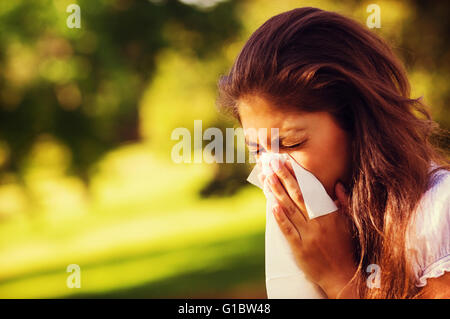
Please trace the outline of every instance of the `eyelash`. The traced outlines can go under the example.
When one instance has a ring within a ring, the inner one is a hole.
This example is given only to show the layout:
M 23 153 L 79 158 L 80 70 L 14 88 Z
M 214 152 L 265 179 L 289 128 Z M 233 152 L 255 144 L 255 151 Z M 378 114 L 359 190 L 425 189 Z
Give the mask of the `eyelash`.
M 305 140 L 301 142 L 293 145 L 287 146 L 281 146 L 280 149 L 294 149 L 299 147 L 305 144 L 307 140 Z M 260 151 L 259 147 L 256 151 L 250 151 L 250 154 L 255 155 L 259 155 Z

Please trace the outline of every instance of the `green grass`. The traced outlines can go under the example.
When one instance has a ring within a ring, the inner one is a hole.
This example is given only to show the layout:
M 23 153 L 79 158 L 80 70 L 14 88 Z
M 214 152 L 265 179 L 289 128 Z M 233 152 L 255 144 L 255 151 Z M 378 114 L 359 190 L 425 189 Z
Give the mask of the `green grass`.
M 52 224 L 38 218 L 34 219 L 33 224 L 20 222 L 2 225 L 1 232 L 0 269 L 0 298 L 102 297 L 148 297 L 193 296 L 207 292 L 217 293 L 245 283 L 264 281 L 264 203 L 258 190 L 247 187 L 235 197 L 194 201 L 189 205 L 182 205 L 176 211 L 171 204 L 166 209 L 159 207 L 156 214 L 154 207 L 139 206 L 140 210 L 148 209 L 149 213 L 129 211 L 121 215 L 113 214 L 109 215 L 93 212 L 81 217 L 73 217 L 57 224 Z M 78 264 L 81 268 L 81 289 L 69 289 L 66 285 L 66 267 L 70 264 Z

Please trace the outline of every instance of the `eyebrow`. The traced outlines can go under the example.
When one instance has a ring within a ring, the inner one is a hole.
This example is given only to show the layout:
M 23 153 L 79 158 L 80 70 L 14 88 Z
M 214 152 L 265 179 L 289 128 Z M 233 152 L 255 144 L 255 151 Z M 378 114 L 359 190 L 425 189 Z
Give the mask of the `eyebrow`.
M 285 130 L 290 133 L 290 132 L 294 131 L 293 132 L 305 131 L 307 129 L 305 128 L 293 128 Z M 252 142 L 247 140 L 247 137 L 245 137 L 245 144 L 247 144 L 249 146 L 254 146 L 256 147 L 260 144 L 258 143 Z M 281 142 L 287 138 L 288 138 L 287 133 L 280 135 L 278 138 L 280 144 L 281 144 Z M 271 143 L 277 139 L 277 138 L 276 138 L 272 140 Z

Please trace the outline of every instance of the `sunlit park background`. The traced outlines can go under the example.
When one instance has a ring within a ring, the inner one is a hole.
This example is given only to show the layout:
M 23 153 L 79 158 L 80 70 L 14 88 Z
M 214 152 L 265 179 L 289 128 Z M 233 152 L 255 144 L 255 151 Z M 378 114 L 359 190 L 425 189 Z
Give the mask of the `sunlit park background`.
M 265 201 L 261 191 L 245 182 L 251 168 L 250 164 L 175 164 L 171 159 L 171 149 L 177 143 L 170 138 L 174 127 L 192 128 L 195 120 L 203 120 L 203 127 L 234 127 L 238 124 L 218 113 L 215 106 L 216 82 L 219 76 L 227 71 L 248 36 L 269 17 L 292 8 L 310 6 L 336 11 L 353 17 L 365 25 L 368 15 L 365 8 L 374 2 L 381 7 L 381 29 L 373 29 L 390 42 L 406 65 L 412 84 L 412 97 L 423 96 L 433 115 L 443 128 L 450 128 L 450 92 L 448 82 L 450 68 L 449 13 L 450 6 L 448 1 L 367 1 L 179 0 L 52 0 L 0 0 L 0 298 L 142 297 L 147 298 L 174 297 L 189 298 L 204 297 L 265 298 L 264 271 L 264 241 Z M 81 28 L 68 29 L 66 7 L 75 2 L 81 7 Z M 81 267 L 81 288 L 68 288 L 66 268 L 71 263 Z

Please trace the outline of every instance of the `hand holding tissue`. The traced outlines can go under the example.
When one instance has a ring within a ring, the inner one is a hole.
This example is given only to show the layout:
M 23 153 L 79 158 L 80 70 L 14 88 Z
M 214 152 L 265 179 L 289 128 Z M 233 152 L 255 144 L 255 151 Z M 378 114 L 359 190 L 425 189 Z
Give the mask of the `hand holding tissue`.
M 313 174 L 301 166 L 294 160 L 286 154 L 264 152 L 260 157 L 261 169 L 257 164 L 250 174 L 247 180 L 251 183 L 263 190 L 267 200 L 266 211 L 265 252 L 266 287 L 268 299 L 275 299 L 283 298 L 290 299 L 305 299 L 309 298 L 316 299 L 326 298 L 325 294 L 320 287 L 307 280 L 304 274 L 295 261 L 292 251 L 287 240 L 281 231 L 276 220 L 271 211 L 272 206 L 276 203 L 276 199 L 269 189 L 264 187 L 257 178 L 261 172 L 267 175 L 270 171 L 269 163 L 273 158 L 277 158 L 283 162 L 289 160 L 291 164 L 302 195 L 309 218 L 311 219 L 331 213 L 338 209 L 335 203 L 330 197 L 321 183 Z

